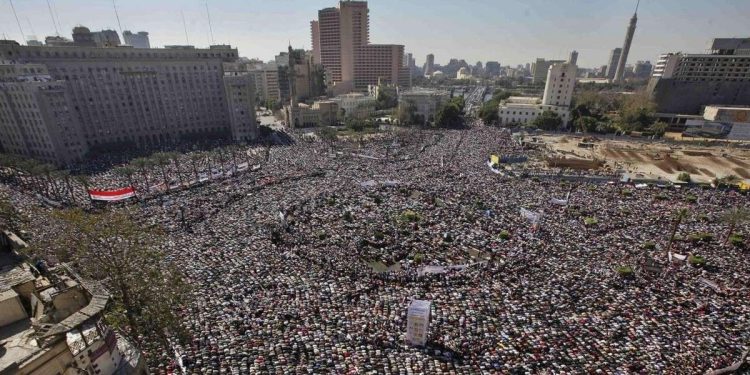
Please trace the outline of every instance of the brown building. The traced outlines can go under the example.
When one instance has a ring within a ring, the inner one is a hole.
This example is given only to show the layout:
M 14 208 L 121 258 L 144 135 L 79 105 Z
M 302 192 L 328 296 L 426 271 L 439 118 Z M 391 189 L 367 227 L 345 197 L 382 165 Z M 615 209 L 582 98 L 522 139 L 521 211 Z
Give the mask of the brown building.
M 338 8 L 328 8 L 318 11 L 318 21 L 311 21 L 313 56 L 320 56 L 320 63 L 325 67 L 329 90 L 336 95 L 356 90 L 366 90 L 369 85 L 377 84 L 378 79 L 404 86 L 409 86 L 409 69 L 403 64 L 404 45 L 369 44 L 369 11 L 366 1 L 341 1 Z

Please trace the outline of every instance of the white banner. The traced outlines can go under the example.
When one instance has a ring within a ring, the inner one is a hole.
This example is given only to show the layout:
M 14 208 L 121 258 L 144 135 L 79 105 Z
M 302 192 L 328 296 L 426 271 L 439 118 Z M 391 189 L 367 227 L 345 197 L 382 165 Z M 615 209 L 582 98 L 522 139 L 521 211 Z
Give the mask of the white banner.
M 535 212 L 522 208 L 521 208 L 520 212 L 522 217 L 523 217 L 529 220 L 533 223 L 535 224 L 538 222 L 541 217 L 541 213 L 537 212 Z
M 407 343 L 417 346 L 424 346 L 427 340 L 429 324 L 431 301 L 425 300 L 412 300 L 408 308 L 407 317 L 407 326 L 406 339 Z
M 564 206 L 568 204 L 568 200 L 565 200 L 553 198 L 549 201 L 553 204 L 560 205 Z

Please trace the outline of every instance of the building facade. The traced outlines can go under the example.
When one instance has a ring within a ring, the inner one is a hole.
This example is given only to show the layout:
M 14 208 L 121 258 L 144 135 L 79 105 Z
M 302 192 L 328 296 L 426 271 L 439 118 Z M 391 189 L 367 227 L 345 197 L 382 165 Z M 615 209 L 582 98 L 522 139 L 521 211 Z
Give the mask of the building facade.
M 75 156 L 92 149 L 106 149 L 115 144 L 146 147 L 188 139 L 214 137 L 230 138 L 242 133 L 233 133 L 225 84 L 224 63 L 237 61 L 237 50 L 223 46 L 213 46 L 209 49 L 196 49 L 191 47 L 152 49 L 77 47 L 38 47 L 20 46 L 17 42 L 0 42 L 0 60 L 11 61 L 15 64 L 36 64 L 45 66 L 50 80 L 58 82 L 57 87 L 65 92 L 67 111 L 52 111 L 54 118 L 45 119 L 41 125 L 53 130 L 56 123 L 64 123 L 79 127 L 77 139 L 67 141 Z M 59 165 L 67 156 L 61 150 L 55 150 L 54 161 Z M 11 117 L 12 127 L 23 128 L 31 125 Z M 5 144 L 7 137 L 0 133 L 0 140 Z M 74 120 L 66 121 L 66 116 L 71 116 Z M 242 80 L 250 85 L 252 80 Z M 248 129 L 246 135 L 255 132 Z
M 535 62 L 531 64 L 532 83 L 540 83 L 545 82 L 549 68 L 554 64 L 565 62 L 561 60 L 546 60 L 543 58 L 537 58 Z
M 401 111 L 408 107 L 412 111 L 414 116 L 421 118 L 422 123 L 434 123 L 437 112 L 441 106 L 450 100 L 450 93 L 442 90 L 420 89 L 413 89 L 399 92 L 399 107 Z
M 330 92 L 335 95 L 366 89 L 368 85 L 377 83 L 378 77 L 403 85 L 409 85 L 409 69 L 404 63 L 404 49 L 403 45 L 369 44 L 369 10 L 366 1 L 341 1 L 338 8 L 328 8 L 318 11 L 318 21 L 311 21 L 313 56 L 320 56 L 320 61 L 326 72 L 326 81 Z
M 710 52 L 701 54 L 669 53 L 660 56 L 655 66 L 647 89 L 657 104 L 658 111 L 663 113 L 700 114 L 705 105 L 750 105 L 750 38 L 718 38 L 713 41 Z
M 578 67 L 574 64 L 566 62 L 553 64 L 548 70 L 543 97 L 512 97 L 500 104 L 498 110 L 499 122 L 503 125 L 531 125 L 537 117 L 547 110 L 555 113 L 561 118 L 563 126 L 568 126 L 570 121 L 570 106 L 573 97 Z
M 423 70 L 425 76 L 429 76 L 433 74 L 435 71 L 435 58 L 434 54 L 427 54 L 426 59 Z
M 352 93 L 348 94 L 344 94 L 336 97 L 331 100 L 337 104 L 342 118 L 352 117 L 362 119 L 372 116 L 375 112 L 377 104 L 376 97 L 371 96 L 360 93 Z

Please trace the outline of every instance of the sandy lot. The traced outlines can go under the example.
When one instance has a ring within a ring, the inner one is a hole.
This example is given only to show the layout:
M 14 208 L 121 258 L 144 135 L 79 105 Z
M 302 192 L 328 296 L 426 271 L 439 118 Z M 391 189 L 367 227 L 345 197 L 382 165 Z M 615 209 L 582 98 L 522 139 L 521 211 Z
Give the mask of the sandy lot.
M 594 146 L 590 148 L 579 147 L 579 143 L 584 142 L 584 136 L 543 136 L 539 138 L 547 144 L 547 157 L 600 161 L 603 169 L 619 171 L 625 171 L 638 178 L 664 179 L 674 181 L 681 172 L 689 173 L 694 182 L 709 182 L 715 178 L 733 175 L 750 180 L 750 150 L 741 148 L 742 144 L 737 143 L 723 144 L 719 146 L 698 146 L 685 143 L 643 140 L 635 138 L 585 138 Z

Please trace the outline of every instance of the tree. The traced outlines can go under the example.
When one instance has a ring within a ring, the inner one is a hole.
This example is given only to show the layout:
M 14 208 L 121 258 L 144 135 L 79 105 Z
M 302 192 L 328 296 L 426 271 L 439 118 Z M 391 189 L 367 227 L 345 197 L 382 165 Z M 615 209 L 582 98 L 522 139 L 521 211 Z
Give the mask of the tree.
M 649 127 L 649 131 L 653 133 L 654 135 L 655 136 L 660 138 L 663 137 L 668 127 L 668 124 L 660 121 L 655 123 Z
M 730 238 L 734 233 L 736 226 L 740 225 L 750 219 L 750 210 L 743 207 L 737 207 L 730 209 L 722 214 L 721 220 L 729 226 L 729 228 L 725 242 L 726 244 L 730 239 Z
M 460 127 L 463 123 L 462 114 L 464 103 L 463 98 L 459 97 L 451 100 L 440 107 L 437 112 L 435 119 L 435 123 L 438 127 L 451 128 Z
M 387 109 L 396 107 L 398 103 L 397 98 L 390 95 L 384 90 L 380 89 L 378 93 L 377 100 L 377 105 L 376 109 L 379 110 Z
M 688 210 L 684 208 L 676 210 L 673 216 L 673 226 L 671 232 L 667 249 L 668 252 L 671 251 L 672 245 L 677 232 L 678 228 L 682 221 L 686 218 L 688 214 Z
M 170 154 L 166 152 L 160 152 L 153 155 L 151 159 L 154 165 L 156 165 L 160 169 L 165 187 L 165 189 L 169 190 L 169 181 L 167 175 L 167 171 L 166 166 L 170 164 L 171 160 Z
M 8 230 L 15 232 L 19 231 L 20 225 L 23 221 L 22 217 L 19 214 L 15 207 L 10 200 L 10 199 L 4 196 L 0 196 L 0 231 Z
M 483 104 L 479 112 L 479 116 L 485 125 L 490 125 L 495 124 L 499 121 L 499 117 L 498 110 L 499 103 L 492 100 Z
M 401 125 L 412 124 L 421 124 L 425 121 L 417 122 L 416 114 L 417 108 L 415 104 L 410 102 L 400 102 L 397 112 L 397 117 Z
M 116 168 L 112 171 L 117 175 L 126 178 L 127 182 L 130 186 L 134 186 L 132 179 L 132 177 L 135 173 L 135 169 L 132 168 L 127 166 L 124 166 Z
M 562 124 L 562 120 L 560 116 L 556 113 L 550 110 L 546 110 L 536 118 L 532 123 L 532 125 L 540 129 L 550 131 L 557 130 Z
M 655 103 L 644 93 L 629 95 L 624 96 L 620 110 L 620 115 L 617 124 L 621 131 L 639 131 L 653 124 L 656 107 Z
M 165 261 L 165 256 L 157 247 L 161 241 L 159 232 L 140 226 L 123 212 L 106 211 L 100 214 L 94 214 L 75 209 L 54 212 L 50 220 L 61 226 L 59 235 L 40 238 L 35 248 L 52 249 L 60 261 L 74 264 L 77 270 L 85 277 L 100 281 L 105 285 L 112 295 L 113 306 L 105 316 L 110 325 L 130 333 L 132 339 L 138 340 L 139 335 L 147 335 L 158 338 L 165 345 L 167 335 L 181 332 L 177 310 L 184 302 L 187 285 L 177 268 Z
M 689 173 L 685 172 L 682 172 L 678 174 L 677 179 L 678 181 L 685 182 L 691 182 L 691 177 Z
M 337 139 L 337 133 L 336 129 L 329 127 L 323 127 L 318 133 L 320 137 L 323 141 L 327 143 L 328 143 L 330 147 Z
M 151 162 L 149 159 L 141 157 L 142 158 L 137 158 L 131 161 L 131 165 L 132 164 L 138 169 L 139 169 L 144 179 L 144 182 L 146 186 L 146 189 L 149 189 L 149 185 L 148 174 L 147 168 L 151 166 Z
M 575 127 L 582 132 L 585 133 L 595 132 L 597 129 L 598 122 L 596 118 L 589 116 L 584 116 L 577 118 L 574 122 Z

